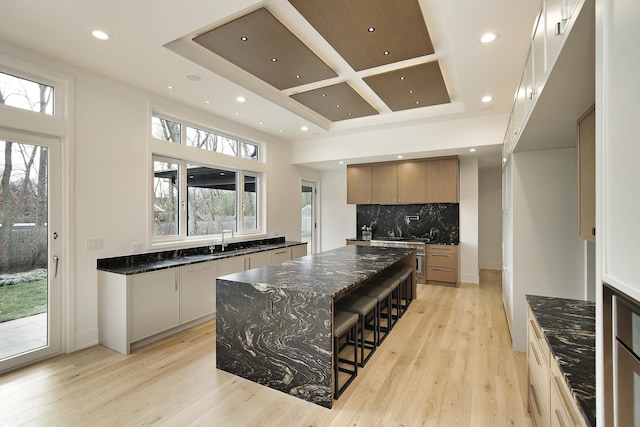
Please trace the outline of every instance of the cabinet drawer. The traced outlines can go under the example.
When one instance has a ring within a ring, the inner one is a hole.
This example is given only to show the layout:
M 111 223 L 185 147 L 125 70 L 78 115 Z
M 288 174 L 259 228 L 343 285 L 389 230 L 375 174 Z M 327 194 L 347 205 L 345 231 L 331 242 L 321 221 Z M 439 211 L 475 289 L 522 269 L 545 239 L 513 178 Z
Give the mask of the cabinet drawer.
M 457 256 L 454 252 L 453 254 L 446 252 L 427 252 L 426 257 L 426 261 L 427 265 L 442 266 L 448 266 L 457 267 Z
M 565 380 L 563 375 L 560 371 L 558 364 L 554 360 L 550 367 L 551 395 L 551 408 L 550 412 L 551 426 L 565 427 L 563 426 L 582 427 L 587 425 L 584 418 L 581 414 Z
M 536 427 L 549 427 L 549 418 L 548 413 L 544 407 L 541 398 L 537 384 L 535 382 L 531 382 L 529 386 L 529 406 L 532 418 Z M 531 378 L 531 371 L 530 376 Z
M 538 402 L 536 402 L 544 411 L 547 415 L 549 413 L 550 403 L 550 388 L 551 390 L 550 378 L 548 366 L 541 354 L 541 350 L 538 346 L 536 341 L 529 341 L 528 356 L 528 362 L 530 375 L 529 379 L 531 384 L 534 384 L 536 387 Z
M 457 256 L 457 246 L 451 245 L 439 245 L 427 244 L 425 247 L 427 255 L 442 254 L 448 254 L 453 256 Z
M 429 281 L 452 282 L 458 282 L 458 274 L 457 267 L 439 266 L 433 266 L 427 265 L 426 272 L 426 280 Z
M 540 351 L 540 354 L 544 360 L 544 362 L 548 367 L 550 358 L 549 352 L 548 345 L 544 337 L 541 329 L 530 310 L 529 309 L 528 322 L 528 327 L 529 341 L 537 341 L 537 347 Z

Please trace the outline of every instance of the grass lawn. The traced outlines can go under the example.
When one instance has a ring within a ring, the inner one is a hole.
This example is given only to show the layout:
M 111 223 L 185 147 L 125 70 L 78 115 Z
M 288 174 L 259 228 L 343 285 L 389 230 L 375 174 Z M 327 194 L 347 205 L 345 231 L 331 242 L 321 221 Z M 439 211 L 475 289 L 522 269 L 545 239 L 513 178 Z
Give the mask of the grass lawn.
M 17 283 L 13 285 L 0 286 L 0 322 L 17 319 L 28 316 L 45 312 L 47 311 L 47 279 L 24 283 Z

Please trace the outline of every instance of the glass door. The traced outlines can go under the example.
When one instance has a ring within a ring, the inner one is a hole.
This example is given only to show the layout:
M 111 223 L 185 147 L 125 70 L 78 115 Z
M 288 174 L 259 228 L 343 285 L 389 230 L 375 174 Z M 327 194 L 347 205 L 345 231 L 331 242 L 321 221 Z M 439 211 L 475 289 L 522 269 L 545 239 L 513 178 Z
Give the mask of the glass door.
M 315 237 L 317 228 L 317 224 L 315 216 L 315 199 L 316 191 L 314 183 L 302 181 L 301 206 L 301 236 L 302 242 L 307 242 L 307 254 L 311 254 L 315 253 Z
M 0 354 L 0 372 L 52 355 L 60 351 L 60 248 L 59 223 L 60 201 L 59 166 L 59 140 L 0 131 Z

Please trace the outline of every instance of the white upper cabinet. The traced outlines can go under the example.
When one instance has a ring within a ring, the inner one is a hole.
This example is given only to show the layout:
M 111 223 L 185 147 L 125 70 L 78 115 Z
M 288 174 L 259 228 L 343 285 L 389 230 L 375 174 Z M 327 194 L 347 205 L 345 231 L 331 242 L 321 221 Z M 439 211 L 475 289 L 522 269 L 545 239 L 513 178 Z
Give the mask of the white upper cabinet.
M 595 97 L 595 16 L 594 0 L 544 0 L 538 16 L 533 23 L 531 41 L 521 80 L 514 97 L 514 103 L 510 121 L 510 127 L 505 135 L 503 157 L 509 157 L 513 152 L 565 148 L 576 145 L 576 122 L 582 113 L 593 105 Z

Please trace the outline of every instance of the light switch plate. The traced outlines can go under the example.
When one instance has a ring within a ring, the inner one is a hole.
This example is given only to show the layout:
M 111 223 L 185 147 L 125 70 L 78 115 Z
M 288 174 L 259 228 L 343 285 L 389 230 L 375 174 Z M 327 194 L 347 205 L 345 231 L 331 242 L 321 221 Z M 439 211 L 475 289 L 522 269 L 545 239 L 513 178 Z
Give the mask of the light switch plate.
M 93 250 L 102 249 L 103 247 L 103 239 L 101 238 L 97 238 L 95 239 L 87 239 L 86 242 L 86 250 Z

